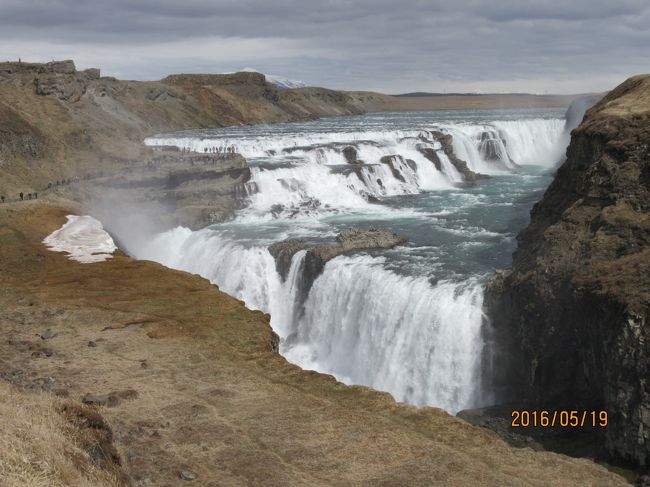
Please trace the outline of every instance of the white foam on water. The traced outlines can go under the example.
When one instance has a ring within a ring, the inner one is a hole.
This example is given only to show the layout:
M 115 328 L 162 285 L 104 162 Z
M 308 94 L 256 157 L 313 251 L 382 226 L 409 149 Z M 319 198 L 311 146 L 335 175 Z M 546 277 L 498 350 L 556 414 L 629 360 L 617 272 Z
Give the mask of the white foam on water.
M 553 164 L 560 158 L 564 148 L 562 136 L 564 121 L 560 119 L 529 119 L 512 121 L 497 121 L 486 124 L 442 124 L 419 130 L 303 132 L 259 133 L 235 136 L 227 132 L 221 137 L 218 132 L 206 137 L 158 136 L 146 139 L 147 145 L 171 145 L 201 153 L 206 149 L 235 146 L 245 158 L 268 161 L 263 167 L 252 166 L 252 178 L 248 184 L 250 201 L 246 217 L 270 218 L 305 216 L 317 217 L 322 214 L 374 210 L 369 200 L 452 188 L 463 182 L 464 177 L 451 162 L 438 141 L 431 135 L 430 130 L 438 130 L 452 135 L 454 152 L 472 171 L 493 174 L 515 170 L 518 164 Z M 353 147 L 361 164 L 348 164 L 343 153 L 344 147 Z M 440 169 L 421 152 L 421 148 L 434 149 L 440 161 Z M 488 144 L 497 155 L 497 160 L 488 160 Z
M 378 146 L 393 146 L 398 144 L 400 139 L 407 137 L 417 137 L 421 130 L 397 130 L 393 131 L 319 132 L 305 133 L 301 132 L 289 133 L 252 134 L 244 136 L 229 136 L 219 137 L 218 133 L 213 137 L 201 137 L 185 136 L 181 134 L 169 136 L 163 135 L 146 138 L 144 144 L 152 146 L 173 146 L 201 153 L 206 149 L 236 146 L 238 152 L 247 158 L 260 157 L 267 157 L 273 152 L 277 155 L 281 154 L 286 149 L 295 149 L 334 144 L 348 144 L 367 143 Z M 336 163 L 342 163 L 346 161 L 342 158 L 338 158 Z M 296 153 L 301 154 L 300 149 Z
M 296 210 L 303 213 L 320 208 L 321 212 L 327 209 L 338 211 L 351 208 L 371 211 L 372 207 L 363 197 L 364 186 L 355 173 L 348 175 L 333 173 L 325 166 L 319 164 L 309 163 L 290 167 L 286 167 L 275 169 L 267 169 L 256 167 L 251 168 L 251 179 L 255 184 L 258 191 L 250 195 L 249 211 L 261 215 L 268 215 L 272 208 L 277 205 L 281 205 L 289 211 Z

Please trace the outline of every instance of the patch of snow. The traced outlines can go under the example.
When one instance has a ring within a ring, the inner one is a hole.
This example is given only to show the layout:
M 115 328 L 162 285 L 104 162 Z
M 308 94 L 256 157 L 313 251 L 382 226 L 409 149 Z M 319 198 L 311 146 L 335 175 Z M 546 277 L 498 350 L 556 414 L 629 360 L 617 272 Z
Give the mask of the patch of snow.
M 101 262 L 111 258 L 113 253 L 117 248 L 112 238 L 103 228 L 102 223 L 90 216 L 67 215 L 68 222 L 45 238 L 43 242 L 50 250 L 60 252 L 67 252 L 70 259 L 83 263 Z
M 281 89 L 302 88 L 307 86 L 307 84 L 301 81 L 291 79 L 280 76 L 261 73 L 265 75 L 266 81 L 270 83 Z M 252 68 L 245 68 L 241 70 L 244 72 L 261 72 L 257 70 Z

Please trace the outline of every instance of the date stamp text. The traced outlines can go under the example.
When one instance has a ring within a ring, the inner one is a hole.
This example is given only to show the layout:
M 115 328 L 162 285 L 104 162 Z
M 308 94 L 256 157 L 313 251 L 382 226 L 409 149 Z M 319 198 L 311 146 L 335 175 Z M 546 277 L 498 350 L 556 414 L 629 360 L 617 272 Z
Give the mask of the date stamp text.
M 607 427 L 608 423 L 608 416 L 607 411 L 567 410 L 513 410 L 511 413 L 511 426 L 525 428 L 531 427 L 535 428 L 540 427 L 544 428 L 563 427 L 575 428 L 590 427 Z

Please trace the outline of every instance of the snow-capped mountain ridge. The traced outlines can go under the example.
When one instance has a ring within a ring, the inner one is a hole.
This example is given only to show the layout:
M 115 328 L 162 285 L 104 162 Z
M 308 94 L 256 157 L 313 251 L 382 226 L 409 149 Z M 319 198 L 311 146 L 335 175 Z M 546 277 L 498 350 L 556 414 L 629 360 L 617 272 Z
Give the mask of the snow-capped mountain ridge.
M 281 76 L 262 73 L 266 78 L 267 81 L 272 84 L 281 89 L 300 88 L 305 87 L 308 85 L 303 82 L 298 80 L 294 80 Z M 252 68 L 245 68 L 240 71 L 249 72 L 256 72 L 260 73 L 260 71 Z

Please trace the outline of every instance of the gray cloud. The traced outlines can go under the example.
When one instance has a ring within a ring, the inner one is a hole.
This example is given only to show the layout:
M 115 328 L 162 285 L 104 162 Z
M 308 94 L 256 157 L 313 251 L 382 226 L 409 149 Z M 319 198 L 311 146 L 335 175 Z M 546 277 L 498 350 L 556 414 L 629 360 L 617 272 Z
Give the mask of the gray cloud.
M 441 91 L 521 91 L 570 92 L 607 89 L 630 75 L 650 70 L 650 4 L 645 0 L 598 1 L 520 0 L 393 1 L 383 0 L 301 0 L 188 0 L 182 1 L 159 0 L 0 0 L 0 58 L 44 61 L 56 58 L 74 58 L 81 67 L 99 66 L 107 74 L 136 79 L 156 79 L 173 72 L 224 72 L 250 66 L 265 72 L 282 75 L 333 88 L 370 89 L 392 92 L 418 90 Z

